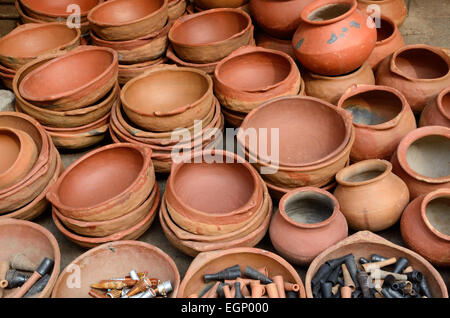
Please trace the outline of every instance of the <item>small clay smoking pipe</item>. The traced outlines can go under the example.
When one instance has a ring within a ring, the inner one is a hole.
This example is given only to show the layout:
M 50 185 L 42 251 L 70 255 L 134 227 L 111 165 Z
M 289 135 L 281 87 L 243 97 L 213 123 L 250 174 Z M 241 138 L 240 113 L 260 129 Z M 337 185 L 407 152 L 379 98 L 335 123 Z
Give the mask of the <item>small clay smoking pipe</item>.
M 22 298 L 35 283 L 42 277 L 46 274 L 47 274 L 52 270 L 54 265 L 54 261 L 53 260 L 48 258 L 44 258 L 44 259 L 33 274 L 31 276 L 11 297 L 14 298 Z

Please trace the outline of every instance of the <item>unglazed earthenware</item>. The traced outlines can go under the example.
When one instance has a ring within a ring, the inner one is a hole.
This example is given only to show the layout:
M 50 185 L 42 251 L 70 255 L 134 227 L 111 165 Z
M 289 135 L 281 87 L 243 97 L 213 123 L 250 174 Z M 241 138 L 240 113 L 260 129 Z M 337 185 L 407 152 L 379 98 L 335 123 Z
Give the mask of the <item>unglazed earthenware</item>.
M 193 1 L 196 6 L 205 10 L 209 9 L 220 8 L 237 8 L 242 6 L 249 2 L 247 1 L 249 0 L 195 0 Z
M 370 6 L 377 5 L 380 9 L 378 13 L 387 17 L 394 21 L 398 28 L 401 26 L 406 18 L 408 9 L 406 5 L 405 0 L 358 0 L 358 8 L 363 11 L 364 11 L 368 14 L 374 14 L 373 8 L 368 7 Z
M 424 109 L 420 116 L 419 126 L 434 126 L 434 125 L 447 127 L 450 128 L 450 86 L 440 92 L 440 94 L 434 99 L 432 99 Z
M 277 50 L 283 52 L 287 54 L 293 58 L 295 58 L 294 50 L 291 43 L 291 39 L 287 40 L 278 39 L 267 34 L 259 30 L 255 32 L 255 41 L 257 46 L 266 48 L 267 49 Z
M 28 13 L 51 18 L 68 17 L 73 13 L 68 11 L 67 9 L 69 5 L 75 5 L 79 6 L 80 11 L 80 15 L 85 17 L 91 9 L 103 1 L 101 0 L 62 0 L 56 2 L 51 0 L 21 0 L 19 1 L 28 12 Z
M 169 1 L 168 8 L 168 13 L 169 21 L 173 21 L 177 19 L 183 15 L 186 14 L 187 0 L 172 0 L 174 1 Z
M 205 72 L 212 77 L 214 76 L 214 72 L 217 65 L 220 61 L 213 62 L 209 63 L 193 63 L 185 61 L 179 58 L 175 53 L 171 45 L 170 44 L 166 52 L 166 58 L 170 60 L 172 62 L 179 66 L 193 68 L 201 70 Z

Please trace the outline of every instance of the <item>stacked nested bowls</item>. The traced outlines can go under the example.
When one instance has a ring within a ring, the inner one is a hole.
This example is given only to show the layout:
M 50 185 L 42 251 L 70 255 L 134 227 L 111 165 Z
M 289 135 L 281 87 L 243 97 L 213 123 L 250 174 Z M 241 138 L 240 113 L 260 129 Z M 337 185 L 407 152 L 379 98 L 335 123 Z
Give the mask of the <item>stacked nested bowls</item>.
M 213 84 L 211 78 L 203 71 L 191 68 L 179 67 L 172 65 L 161 65 L 130 81 L 123 88 L 121 94 L 121 104 L 116 105 L 112 112 L 110 132 L 114 142 L 128 142 L 145 146 L 152 149 L 152 157 L 156 172 L 168 173 L 170 169 L 174 155 L 192 152 L 195 149 L 201 149 L 220 141 L 224 124 L 219 104 L 213 94 Z
M 62 169 L 61 159 L 49 136 L 37 121 L 26 115 L 13 112 L 0 112 L 0 150 L 2 154 L 0 162 L 0 218 L 12 218 L 28 220 L 34 219 L 46 210 L 48 203 L 45 196 L 51 186 L 57 179 Z
M 250 15 L 249 0 L 194 0 L 187 6 L 187 10 L 190 15 L 194 13 L 217 8 L 235 8 L 240 9 L 244 11 Z
M 117 54 L 113 49 L 91 46 L 81 46 L 76 49 L 61 56 L 47 56 L 29 63 L 22 67 L 17 73 L 13 82 L 13 88 L 16 98 L 16 109 L 33 117 L 41 123 L 52 139 L 56 147 L 63 149 L 82 149 L 96 144 L 102 140 L 108 132 L 110 111 L 113 105 L 118 102 L 119 88 L 117 82 L 118 71 Z
M 187 255 L 194 256 L 201 252 L 238 247 L 253 247 L 263 238 L 268 229 L 272 212 L 272 202 L 265 185 L 255 169 L 242 158 L 232 153 L 217 150 L 198 152 L 179 163 L 173 164 L 170 176 L 168 180 L 160 211 L 160 222 L 167 238 L 175 247 Z
M 91 30 L 90 34 L 93 45 L 108 47 L 117 51 L 119 58 L 119 82 L 122 86 L 131 79 L 143 73 L 154 66 L 162 62 L 168 46 L 168 33 L 172 25 L 169 15 L 169 6 L 173 11 L 173 4 L 170 6 L 168 0 L 120 0 L 116 1 L 109 1 L 99 5 L 92 10 L 88 15 L 88 19 L 91 24 Z
M 159 189 L 155 179 L 154 168 L 151 159 L 151 149 L 131 144 L 122 143 L 101 147 L 85 155 L 68 167 L 47 193 L 47 199 L 53 204 L 53 219 L 56 226 L 68 239 L 83 247 L 90 248 L 104 243 L 121 240 L 137 239 L 150 227 L 154 219 L 159 203 Z

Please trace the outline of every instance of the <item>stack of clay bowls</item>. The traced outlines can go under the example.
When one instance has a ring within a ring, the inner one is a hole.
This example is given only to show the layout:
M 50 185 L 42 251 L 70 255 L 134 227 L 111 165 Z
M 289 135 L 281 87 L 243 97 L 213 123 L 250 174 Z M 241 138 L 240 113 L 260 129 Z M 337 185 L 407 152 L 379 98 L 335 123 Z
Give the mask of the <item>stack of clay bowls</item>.
M 221 8 L 235 8 L 240 9 L 244 11 L 250 15 L 249 0 L 193 0 L 187 7 L 187 12 L 190 14 L 194 14 L 194 13 L 212 9 Z
M 83 247 L 89 248 L 112 241 L 137 239 L 150 227 L 154 219 L 159 203 L 159 189 L 155 179 L 154 167 L 151 161 L 151 149 L 135 145 L 122 143 L 101 147 L 85 155 L 69 166 L 47 193 L 47 198 L 53 205 L 53 219 L 56 226 L 62 234 L 75 243 Z
M 0 151 L 2 155 L 0 161 L 0 218 L 14 218 L 28 220 L 34 219 L 47 209 L 48 203 L 45 196 L 50 187 L 57 179 L 62 169 L 61 159 L 51 140 L 41 125 L 35 120 L 27 115 L 13 112 L 0 112 Z
M 304 96 L 304 84 L 302 81 L 300 73 L 293 59 L 288 55 L 280 51 L 251 46 L 247 46 L 238 49 L 218 63 L 214 75 L 214 91 L 222 107 L 224 116 L 230 126 L 239 127 L 247 114 L 252 110 L 267 101 L 276 97 L 303 94 Z
M 335 174 L 346 165 L 355 139 L 355 133 L 352 123 L 352 118 L 349 113 L 326 102 L 313 97 L 299 96 L 289 96 L 273 99 L 261 105 L 249 113 L 243 122 L 237 136 L 238 145 L 245 153 L 247 159 L 259 170 L 272 193 L 278 198 L 292 189 L 308 186 L 329 188 L 334 181 Z
M 257 172 L 248 162 L 232 153 L 217 150 L 198 152 L 184 162 L 173 164 L 170 176 L 168 180 L 160 211 L 160 221 L 166 236 L 173 245 L 187 255 L 194 256 L 201 252 L 238 247 L 253 247 L 264 237 L 268 229 L 272 212 L 272 202 L 265 185 L 262 181 Z
M 119 0 L 117 1 L 108 1 L 95 7 L 88 15 L 88 19 L 91 25 L 91 30 L 90 34 L 93 45 L 111 48 L 118 52 L 119 60 L 119 84 L 123 85 L 131 79 L 143 73 L 154 66 L 163 62 L 163 56 L 165 56 L 168 45 L 168 33 L 171 27 L 172 23 L 169 18 L 169 5 L 168 0 Z
M 168 11 L 169 21 L 173 21 L 177 19 L 183 15 L 188 14 L 187 10 L 188 0 L 169 0 L 168 5 Z
M 172 154 L 189 152 L 195 149 L 201 149 L 222 138 L 216 139 L 217 135 L 221 136 L 224 124 L 220 109 L 220 105 L 214 96 L 212 79 L 204 72 L 197 69 L 165 64 L 154 68 L 128 82 L 123 88 L 121 94 L 121 104 L 117 104 L 112 111 L 110 132 L 114 142 L 128 142 L 145 146 L 152 148 L 152 158 L 156 171 L 162 173 L 168 173 L 173 159 Z
M 183 16 L 176 20 L 169 32 L 170 45 L 167 52 L 167 58 L 179 65 L 200 69 L 212 75 L 218 62 L 240 47 L 253 44 L 253 28 L 252 21 L 249 15 L 242 10 L 231 8 L 218 8 L 208 10 L 193 14 Z
M 110 111 L 113 104 L 118 102 L 119 89 L 117 83 L 118 69 L 117 54 L 113 49 L 91 46 L 81 46 L 61 56 L 48 56 L 28 63 L 17 72 L 13 82 L 13 88 L 16 98 L 16 109 L 33 117 L 40 122 L 51 137 L 56 147 L 63 149 L 82 149 L 100 142 L 108 132 Z
M 28 24 L 17 27 L 7 35 L 0 39 L 0 78 L 6 87 L 12 90 L 12 83 L 14 76 L 19 68 L 28 63 L 42 56 L 49 54 L 63 54 L 77 47 L 80 43 L 80 31 L 77 29 L 70 29 L 64 23 L 53 22 L 55 23 L 32 24 Z

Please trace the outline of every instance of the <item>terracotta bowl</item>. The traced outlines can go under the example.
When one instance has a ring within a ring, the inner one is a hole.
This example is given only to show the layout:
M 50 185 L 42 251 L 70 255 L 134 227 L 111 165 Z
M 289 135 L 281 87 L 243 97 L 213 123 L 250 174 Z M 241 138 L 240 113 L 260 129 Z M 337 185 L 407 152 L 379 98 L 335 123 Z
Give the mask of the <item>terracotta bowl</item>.
M 352 118 L 347 112 L 317 98 L 297 96 L 290 96 L 273 99 L 261 105 L 247 115 L 237 136 L 238 143 L 244 147 L 254 156 L 258 156 L 259 161 L 277 163 L 281 166 L 295 168 L 313 166 L 327 161 L 341 153 L 348 144 L 352 129 Z M 249 128 L 256 129 L 258 137 L 262 128 L 266 129 L 268 142 L 267 149 L 271 149 L 271 128 L 279 129 L 279 160 L 272 160 L 260 154 L 257 144 L 250 144 L 245 132 Z
M 450 86 L 445 89 L 441 91 L 439 95 L 434 99 L 426 106 L 421 114 L 419 125 L 420 127 L 437 125 L 446 127 L 450 128 Z
M 289 188 L 285 188 L 274 185 L 268 181 L 264 181 L 267 186 L 269 190 L 271 197 L 275 200 L 279 200 L 286 194 L 290 191 L 291 191 L 298 188 L 291 189 Z M 333 193 L 334 190 L 337 184 L 334 180 L 330 183 L 320 188 L 331 193 Z
M 253 37 L 253 28 L 250 16 L 241 10 L 229 8 L 220 8 L 208 10 L 198 13 L 181 17 L 177 19 L 169 32 L 169 38 L 174 50 L 179 58 L 185 61 L 196 63 L 211 63 L 221 60 L 239 47 L 250 44 Z
M 220 61 L 218 61 L 210 63 L 193 63 L 185 61 L 179 58 L 175 53 L 171 45 L 169 45 L 166 54 L 167 59 L 179 66 L 186 67 L 194 68 L 205 72 L 212 77 L 214 76 L 214 72 L 217 65 Z
M 187 0 L 172 0 L 174 1 L 169 1 L 168 7 L 168 11 L 169 21 L 173 21 L 177 19 L 183 15 L 186 14 Z
M 262 47 L 269 49 L 276 50 L 283 52 L 287 54 L 293 58 L 295 58 L 295 54 L 290 40 L 284 40 L 273 37 L 259 30 L 258 30 L 255 35 L 255 39 L 256 43 L 257 46 Z
M 77 29 L 69 29 L 66 24 L 55 22 L 57 23 L 39 24 L 27 24 L 19 26 L 7 35 L 0 39 L 0 63 L 17 71 L 22 66 L 43 55 L 59 52 L 67 52 L 77 47 L 80 43 L 80 31 Z
M 244 120 L 246 115 L 248 115 L 246 113 L 234 112 L 224 107 L 222 108 L 222 112 L 226 121 L 228 125 L 235 128 L 239 128 Z
M 20 0 L 21 5 L 26 9 L 28 13 L 32 14 L 33 13 L 42 16 L 50 17 L 52 18 L 65 17 L 65 18 L 69 17 L 71 13 L 67 13 L 67 7 L 72 4 L 78 5 L 80 8 L 80 16 L 86 16 L 88 12 L 100 3 L 104 1 L 100 0 L 65 0 L 56 2 L 51 0 Z
M 248 266 L 255 268 L 267 267 L 270 278 L 277 275 L 283 276 L 285 281 L 300 285 L 299 296 L 301 299 L 306 297 L 303 283 L 297 272 L 289 263 L 279 256 L 271 252 L 255 248 L 235 248 L 222 251 L 216 251 L 199 254 L 193 261 L 188 269 L 180 286 L 177 298 L 185 298 L 195 293 L 198 293 L 206 287 L 203 278 L 203 274 L 215 273 L 225 268 L 239 264 L 242 272 Z
M 121 0 L 117 1 L 107 1 L 97 6 L 89 12 L 88 17 L 92 30 L 102 39 L 112 41 L 121 41 L 135 39 L 156 31 L 162 29 L 168 20 L 168 0 Z
M 161 65 L 150 70 L 144 74 L 128 82 L 123 88 L 121 94 L 122 105 L 125 113 L 132 122 L 138 126 L 148 131 L 163 132 L 171 131 L 177 128 L 184 127 L 189 127 L 193 125 L 194 120 L 204 118 L 214 105 L 213 86 L 211 78 L 205 73 L 196 69 L 179 67 L 173 66 Z
M 113 49 L 90 46 L 80 46 L 80 47 L 62 56 L 56 58 L 42 65 L 34 70 L 24 77 L 19 87 L 19 93 L 23 98 L 36 105 L 48 107 L 59 110 L 69 110 L 78 109 L 93 104 L 103 97 L 113 87 L 117 80 L 118 72 L 118 55 Z M 62 73 L 61 68 L 66 72 L 71 72 L 69 76 Z M 44 87 L 42 83 L 48 83 Z
M 8 219 L 0 220 L 0 243 L 2 247 L 0 254 L 0 260 L 5 261 L 9 261 L 10 257 L 17 253 L 23 253 L 34 263 L 38 264 L 46 257 L 50 258 L 54 260 L 54 266 L 49 281 L 43 291 L 32 297 L 43 298 L 49 298 L 60 271 L 60 250 L 57 242 L 54 236 L 45 228 L 37 224 L 28 221 Z M 4 293 L 4 297 L 9 297 L 7 296 L 18 289 L 5 289 Z
M 147 71 L 158 65 L 166 63 L 166 58 L 162 57 L 157 59 L 146 62 L 135 64 L 119 64 L 119 70 L 118 79 L 119 85 L 123 86 L 130 80 L 143 74 Z
M 57 281 L 52 294 L 52 298 L 87 298 L 91 285 L 103 279 L 121 277 L 128 273 L 133 269 L 141 272 L 147 270 L 152 277 L 156 277 L 163 281 L 170 280 L 174 290 L 168 297 L 175 297 L 179 288 L 180 280 L 180 276 L 176 264 L 165 252 L 154 246 L 143 242 L 125 241 L 102 244 L 101 245 L 83 254 L 77 258 L 63 270 Z M 78 266 L 81 270 L 81 288 L 69 288 L 68 283 L 72 278 L 74 266 Z
M 320 266 L 327 261 L 333 259 L 338 258 L 351 253 L 355 256 L 355 261 L 362 257 L 369 258 L 373 254 L 381 255 L 387 258 L 395 257 L 397 258 L 402 257 L 406 258 L 414 269 L 422 272 L 428 283 L 431 292 L 434 297 L 443 298 L 448 298 L 447 288 L 439 272 L 427 261 L 422 257 L 416 253 L 403 247 L 396 245 L 373 233 L 368 231 L 361 231 L 343 240 L 337 244 L 327 249 L 317 256 L 311 264 L 307 272 L 305 282 L 306 293 L 308 298 L 313 298 L 311 285 L 311 281 Z
M 65 216 L 83 221 L 106 221 L 122 216 L 139 206 L 145 201 L 154 186 L 155 180 L 154 170 L 151 161 L 151 150 L 140 146 L 122 143 L 102 147 L 88 153 L 70 165 L 52 187 L 47 195 L 47 199 Z
M 196 6 L 205 10 L 217 8 L 237 8 L 244 5 L 248 3 L 248 0 L 195 0 L 193 1 Z

